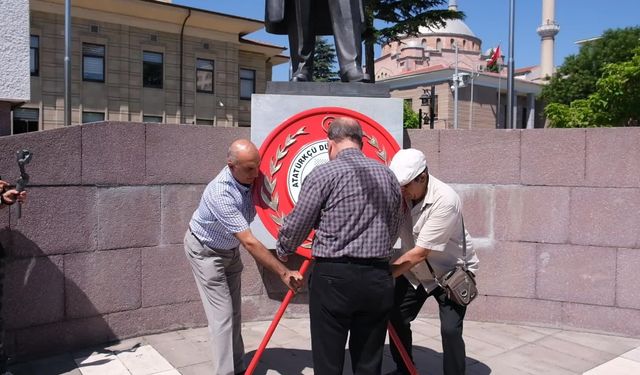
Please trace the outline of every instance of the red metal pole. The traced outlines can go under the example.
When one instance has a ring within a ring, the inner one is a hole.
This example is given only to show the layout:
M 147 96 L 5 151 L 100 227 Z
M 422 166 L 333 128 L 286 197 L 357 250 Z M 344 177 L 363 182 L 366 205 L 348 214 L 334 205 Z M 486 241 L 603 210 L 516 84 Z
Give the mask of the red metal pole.
M 252 375 L 257 366 L 262 355 L 275 330 L 294 294 L 293 290 L 289 290 L 287 293 L 273 319 L 264 337 L 245 372 L 245 375 Z M 303 277 L 310 264 L 310 259 L 305 259 L 302 264 L 299 270 L 300 273 Z
M 411 375 L 418 375 L 417 369 L 415 367 L 412 361 L 402 343 L 393 325 L 389 321 L 388 325 L 388 329 L 389 335 L 391 339 L 396 346 L 401 356 L 406 367 Z

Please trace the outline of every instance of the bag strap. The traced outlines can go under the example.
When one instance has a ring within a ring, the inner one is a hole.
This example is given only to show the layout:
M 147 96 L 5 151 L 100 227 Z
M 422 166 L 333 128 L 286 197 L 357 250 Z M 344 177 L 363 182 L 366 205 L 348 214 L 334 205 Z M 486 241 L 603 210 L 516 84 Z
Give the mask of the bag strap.
M 466 233 L 464 223 L 464 219 L 462 215 L 461 214 L 462 227 L 463 249 L 463 267 L 462 267 L 465 272 L 468 271 L 467 266 L 466 252 L 467 248 L 466 239 Z M 435 273 L 431 265 L 428 260 L 428 256 L 425 260 L 425 261 L 435 281 L 438 286 L 442 287 L 442 286 Z

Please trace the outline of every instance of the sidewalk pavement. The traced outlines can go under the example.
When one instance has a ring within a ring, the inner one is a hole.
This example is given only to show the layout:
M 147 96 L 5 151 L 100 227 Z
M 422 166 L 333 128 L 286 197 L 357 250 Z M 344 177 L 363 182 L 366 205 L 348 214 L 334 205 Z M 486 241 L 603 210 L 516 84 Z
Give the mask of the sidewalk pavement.
M 523 374 L 552 374 L 625 375 L 640 374 L 640 339 L 520 325 L 465 321 L 464 335 L 467 347 L 467 374 L 474 375 L 498 374 L 512 375 Z M 212 375 L 207 328 L 196 328 L 134 338 L 110 345 L 14 365 L 9 369 L 16 375 Z M 286 375 L 313 374 L 309 326 L 308 319 L 283 319 L 275 332 L 255 374 L 282 374 Z M 442 358 L 438 319 L 419 318 L 413 323 L 414 355 L 419 374 L 442 374 Z M 248 322 L 243 324 L 243 335 L 249 360 L 257 348 L 270 322 Z M 387 343 L 384 356 L 383 374 L 394 369 Z M 345 374 L 351 374 L 348 354 L 345 366 Z

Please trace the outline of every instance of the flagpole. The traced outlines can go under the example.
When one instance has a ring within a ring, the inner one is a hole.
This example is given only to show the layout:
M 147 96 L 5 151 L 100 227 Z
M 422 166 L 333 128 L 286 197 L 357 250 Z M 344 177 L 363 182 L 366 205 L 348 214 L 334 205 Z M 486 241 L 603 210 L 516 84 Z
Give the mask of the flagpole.
M 64 39 L 65 50 L 64 63 L 64 125 L 67 126 L 71 125 L 71 0 L 65 0 Z
M 496 112 L 497 116 L 496 121 L 496 128 L 500 128 L 501 108 L 501 76 L 502 64 L 498 62 L 498 70 L 499 68 L 498 77 L 498 89 L 497 108 Z
M 505 128 L 515 128 L 514 113 L 513 109 L 515 96 L 514 98 L 514 41 L 515 7 L 515 0 L 510 0 L 509 5 L 509 51 L 508 66 L 507 89 L 507 123 Z

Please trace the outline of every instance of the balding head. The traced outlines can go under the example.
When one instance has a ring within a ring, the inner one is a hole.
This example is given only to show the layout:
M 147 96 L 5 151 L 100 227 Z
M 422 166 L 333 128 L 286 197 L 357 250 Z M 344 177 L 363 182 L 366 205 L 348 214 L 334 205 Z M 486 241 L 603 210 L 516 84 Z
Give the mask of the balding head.
M 259 170 L 260 158 L 259 152 L 256 146 L 250 141 L 246 139 L 240 139 L 233 142 L 228 149 L 227 158 L 227 163 L 231 171 L 234 178 L 239 182 L 246 185 L 251 185 L 258 175 Z
M 328 143 L 329 159 L 334 160 L 341 151 L 347 148 L 353 148 L 362 149 L 363 144 L 362 142 L 363 132 L 360 124 L 355 119 L 346 117 L 340 117 L 333 120 L 330 125 L 328 131 Z
M 361 149 L 362 145 L 362 140 L 363 134 L 361 126 L 355 119 L 347 117 L 338 117 L 331 122 L 328 132 L 328 138 L 336 143 L 340 143 L 345 140 L 348 140 L 357 144 Z

